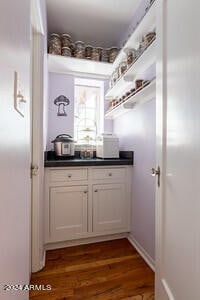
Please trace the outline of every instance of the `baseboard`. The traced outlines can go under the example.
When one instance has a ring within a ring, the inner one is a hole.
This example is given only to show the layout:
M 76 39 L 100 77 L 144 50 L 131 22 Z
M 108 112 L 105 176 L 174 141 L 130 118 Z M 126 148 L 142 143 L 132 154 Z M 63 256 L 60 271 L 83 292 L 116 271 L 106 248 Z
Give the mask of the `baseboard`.
M 124 238 L 127 238 L 129 234 L 125 233 L 119 233 L 121 234 L 116 234 L 104 236 L 93 237 L 80 239 L 76 240 L 72 240 L 63 242 L 50 243 L 45 245 L 45 250 L 51 250 L 56 249 L 63 248 L 67 247 L 80 245 L 93 243 L 107 241 Z
M 148 254 L 144 249 L 134 238 L 130 233 L 127 238 L 128 238 L 129 242 L 132 244 L 142 257 L 152 270 L 155 272 L 155 262 Z

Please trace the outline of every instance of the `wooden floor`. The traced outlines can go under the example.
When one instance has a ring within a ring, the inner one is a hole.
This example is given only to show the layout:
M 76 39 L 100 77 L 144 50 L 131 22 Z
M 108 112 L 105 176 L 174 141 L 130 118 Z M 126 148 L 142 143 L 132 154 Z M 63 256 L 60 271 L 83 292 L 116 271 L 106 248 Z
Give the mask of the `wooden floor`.
M 38 285 L 51 285 L 52 291 L 30 291 L 30 299 L 35 300 L 45 299 L 52 300 L 87 300 L 91 299 L 106 300 L 154 300 L 154 274 L 148 266 L 128 241 L 127 239 L 121 239 L 119 240 L 109 241 L 60 249 L 56 250 L 47 251 L 45 268 L 41 271 L 32 275 L 31 284 Z

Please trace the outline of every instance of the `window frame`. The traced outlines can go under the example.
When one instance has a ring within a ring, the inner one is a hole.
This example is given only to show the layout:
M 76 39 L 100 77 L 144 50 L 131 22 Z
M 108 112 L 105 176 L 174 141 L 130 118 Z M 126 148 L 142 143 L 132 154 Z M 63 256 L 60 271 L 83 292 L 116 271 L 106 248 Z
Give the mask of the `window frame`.
M 96 87 L 100 89 L 99 102 L 98 100 L 97 107 L 97 117 L 98 115 L 96 122 L 96 134 L 97 136 L 101 134 L 100 133 L 104 132 L 104 80 L 99 79 L 81 78 L 75 78 L 74 81 L 74 112 L 75 110 L 75 92 L 76 86 L 92 87 Z M 74 129 L 74 133 L 75 135 L 75 130 L 77 130 L 75 127 L 75 119 L 73 125 Z M 80 141 L 77 141 L 76 145 L 78 146 L 81 145 Z

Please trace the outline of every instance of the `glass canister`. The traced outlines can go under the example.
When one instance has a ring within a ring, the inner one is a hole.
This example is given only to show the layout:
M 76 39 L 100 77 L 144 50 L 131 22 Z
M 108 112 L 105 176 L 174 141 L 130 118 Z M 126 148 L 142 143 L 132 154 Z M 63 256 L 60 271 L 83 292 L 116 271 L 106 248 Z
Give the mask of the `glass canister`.
M 63 34 L 62 35 L 61 40 L 62 44 L 62 47 L 66 47 L 70 48 L 71 46 L 72 40 L 70 35 L 65 33 Z
M 92 50 L 92 54 L 91 59 L 95 61 L 99 61 L 100 60 L 100 56 L 98 48 L 93 48 Z
M 69 56 L 70 58 L 71 54 L 71 48 L 67 47 L 62 47 L 62 56 Z
M 137 54 L 135 49 L 131 48 L 127 48 L 123 51 L 126 53 L 127 61 L 128 68 L 133 62 L 134 62 L 136 58 L 136 54 Z
M 119 50 L 117 47 L 112 47 L 111 49 L 110 47 L 109 61 L 111 63 L 113 63 L 115 59 L 118 54 Z
M 127 61 L 125 60 L 121 62 L 119 66 L 119 76 L 120 76 L 126 71 L 127 67 Z
M 115 83 L 118 79 L 120 75 L 119 74 L 119 68 L 116 68 L 114 72 L 112 78 L 113 76 L 113 84 L 115 84 Z
M 49 45 L 49 53 L 52 54 L 57 55 L 61 55 L 61 40 L 59 35 L 54 33 L 53 32 L 50 36 Z
M 142 79 L 137 79 L 135 82 L 135 88 L 136 90 L 142 87 L 143 81 Z
M 92 159 L 94 156 L 94 145 L 90 144 L 82 144 L 81 147 L 80 153 L 80 157 L 83 159 Z
M 85 58 L 85 43 L 81 41 L 76 41 L 75 44 L 75 52 L 74 56 L 77 58 Z
M 99 55 L 99 61 L 101 61 L 102 52 L 103 48 L 99 47 L 97 47 L 97 48 Z
M 75 43 L 71 43 L 71 47 L 70 45 L 71 51 L 71 55 L 74 56 L 75 56 Z
M 87 45 L 85 48 L 85 56 L 87 59 L 91 59 L 92 55 L 92 51 L 93 47 L 91 45 Z
M 101 61 L 104 62 L 108 62 L 108 58 L 109 58 L 107 49 L 102 49 L 101 57 Z

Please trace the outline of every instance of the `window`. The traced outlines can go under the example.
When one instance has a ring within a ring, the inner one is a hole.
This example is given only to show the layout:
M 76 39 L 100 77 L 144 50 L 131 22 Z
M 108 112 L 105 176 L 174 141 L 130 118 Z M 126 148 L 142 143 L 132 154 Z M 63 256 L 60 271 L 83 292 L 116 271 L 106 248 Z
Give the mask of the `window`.
M 74 137 L 78 144 L 95 144 L 96 137 L 99 133 L 103 131 L 103 122 L 104 100 L 104 82 L 102 81 L 83 79 L 75 79 L 74 108 Z

